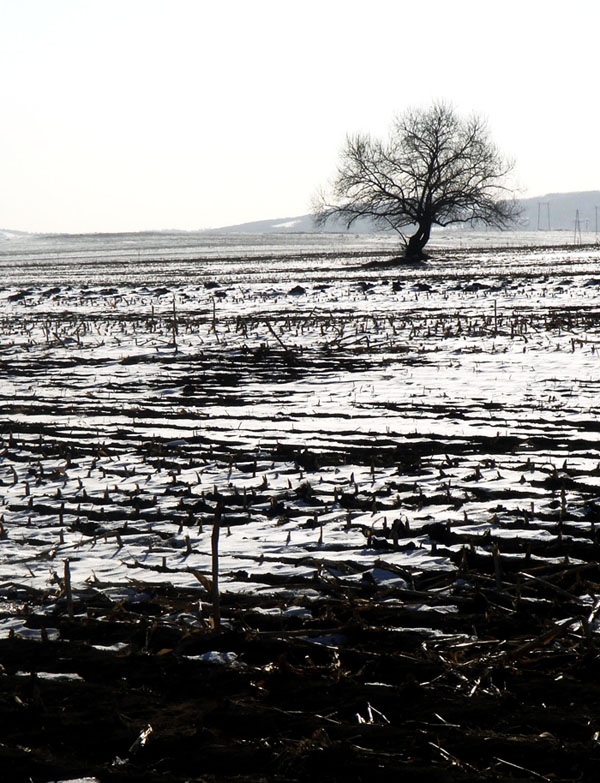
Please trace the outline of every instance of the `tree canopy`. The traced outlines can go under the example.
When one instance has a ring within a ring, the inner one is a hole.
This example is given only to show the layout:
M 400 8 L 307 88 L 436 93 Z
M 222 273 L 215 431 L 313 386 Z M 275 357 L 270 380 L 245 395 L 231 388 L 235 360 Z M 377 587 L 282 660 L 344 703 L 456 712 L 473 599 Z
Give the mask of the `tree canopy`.
M 505 182 L 513 164 L 504 158 L 490 139 L 485 122 L 475 115 L 467 119 L 460 118 L 451 107 L 443 103 L 434 103 L 429 109 L 409 110 L 394 121 L 388 140 L 382 141 L 365 134 L 349 135 L 340 156 L 337 174 L 330 195 L 320 195 L 314 209 L 316 223 L 323 225 L 332 218 L 342 219 L 349 229 L 358 218 L 368 218 L 380 227 L 396 229 L 406 243 L 406 257 L 418 259 L 424 257 L 423 249 L 428 242 L 433 224 L 444 226 L 467 222 L 477 222 L 501 228 L 510 225 L 519 214 L 518 206 Z M 413 229 L 412 235 L 407 239 L 403 229 Z

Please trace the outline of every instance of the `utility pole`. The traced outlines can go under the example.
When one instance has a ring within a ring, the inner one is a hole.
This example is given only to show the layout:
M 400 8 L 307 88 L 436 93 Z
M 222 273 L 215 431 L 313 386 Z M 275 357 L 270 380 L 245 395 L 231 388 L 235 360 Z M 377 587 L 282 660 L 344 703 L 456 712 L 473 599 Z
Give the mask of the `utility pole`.
M 551 231 L 550 216 L 550 201 L 545 202 L 538 202 L 538 209 L 537 230 L 546 230 Z M 542 206 L 546 207 L 546 228 L 544 229 L 542 227 Z
M 577 208 L 576 212 L 574 230 L 574 244 L 582 244 L 581 228 L 581 224 L 579 216 L 579 211 Z

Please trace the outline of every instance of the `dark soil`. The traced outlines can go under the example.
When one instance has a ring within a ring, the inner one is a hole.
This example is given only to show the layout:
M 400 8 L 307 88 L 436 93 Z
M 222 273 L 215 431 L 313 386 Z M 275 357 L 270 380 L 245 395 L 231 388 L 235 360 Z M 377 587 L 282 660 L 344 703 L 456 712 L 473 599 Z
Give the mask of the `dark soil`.
M 310 583 L 291 583 L 278 600 L 262 600 L 263 606 L 303 604 L 313 612 L 310 618 L 259 613 L 260 601 L 251 595 L 222 595 L 223 628 L 188 628 L 181 618 L 197 614 L 198 601 L 208 599 L 205 590 L 180 591 L 168 586 L 142 586 L 130 601 L 111 604 L 99 584 L 77 599 L 72 620 L 62 599 L 50 605 L 47 597 L 16 589 L 4 599 L 20 605 L 22 615 L 47 602 L 47 613 L 31 615 L 30 626 L 44 629 L 41 642 L 19 638 L 1 639 L 0 758 L 13 783 L 94 776 L 101 781 L 363 781 L 400 779 L 410 781 L 595 780 L 600 759 L 600 656 L 576 596 L 599 589 L 600 568 L 563 565 L 503 573 L 501 581 L 466 562 L 458 575 L 426 573 L 408 589 L 383 589 L 365 580 L 352 590 L 323 575 L 312 580 L 322 598 L 301 597 Z M 237 654 L 231 663 L 210 663 L 198 657 L 210 651 Z M 78 674 L 79 678 L 49 679 L 45 673 Z M 96 648 L 119 643 L 119 650 Z

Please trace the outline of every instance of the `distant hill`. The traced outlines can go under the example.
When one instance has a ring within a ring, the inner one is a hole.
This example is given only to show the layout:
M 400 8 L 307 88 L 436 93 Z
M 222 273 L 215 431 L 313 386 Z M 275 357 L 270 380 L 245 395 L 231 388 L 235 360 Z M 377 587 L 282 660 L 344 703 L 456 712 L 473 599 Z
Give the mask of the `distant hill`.
M 520 223 L 514 228 L 525 230 L 574 230 L 577 215 L 581 231 L 594 231 L 600 226 L 595 222 L 600 220 L 600 190 L 565 193 L 553 193 L 521 200 L 523 211 Z M 324 229 L 316 227 L 311 215 L 298 216 L 257 221 L 223 227 L 210 230 L 220 233 L 297 233 L 342 232 L 348 231 L 341 221 L 328 223 Z M 381 229 L 375 228 L 371 222 L 366 219 L 354 223 L 348 233 L 372 233 Z
M 522 200 L 523 212 L 521 227 L 527 230 L 574 230 L 577 217 L 581 231 L 594 231 L 599 228 L 600 214 L 600 190 L 592 191 L 565 193 L 552 193 L 537 197 Z
M 24 237 L 28 236 L 28 232 L 4 229 L 0 229 L 0 240 L 9 240 L 18 237 Z
M 348 231 L 342 221 L 330 221 L 325 228 L 316 226 L 311 215 L 298 216 L 257 221 L 211 229 L 211 232 L 224 233 L 317 233 L 325 232 L 332 233 L 342 233 Z M 362 219 L 355 222 L 348 233 L 371 233 L 382 230 L 373 226 L 372 222 L 366 219 Z

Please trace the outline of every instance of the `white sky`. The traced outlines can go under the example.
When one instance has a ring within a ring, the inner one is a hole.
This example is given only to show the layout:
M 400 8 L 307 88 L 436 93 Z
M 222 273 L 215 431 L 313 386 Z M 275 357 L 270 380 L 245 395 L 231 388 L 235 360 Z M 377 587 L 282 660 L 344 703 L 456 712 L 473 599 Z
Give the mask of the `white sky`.
M 418 2 L 399 0 L 53 0 L 0 0 L 0 228 L 36 231 L 117 231 L 167 228 L 192 229 L 307 213 L 315 190 L 331 179 L 346 132 L 365 131 L 384 136 L 395 113 L 439 99 L 448 101 L 460 112 L 486 116 L 492 137 L 502 151 L 516 159 L 518 182 L 524 196 L 549 192 L 600 189 L 599 85 L 600 7 L 598 0 L 425 0 Z

